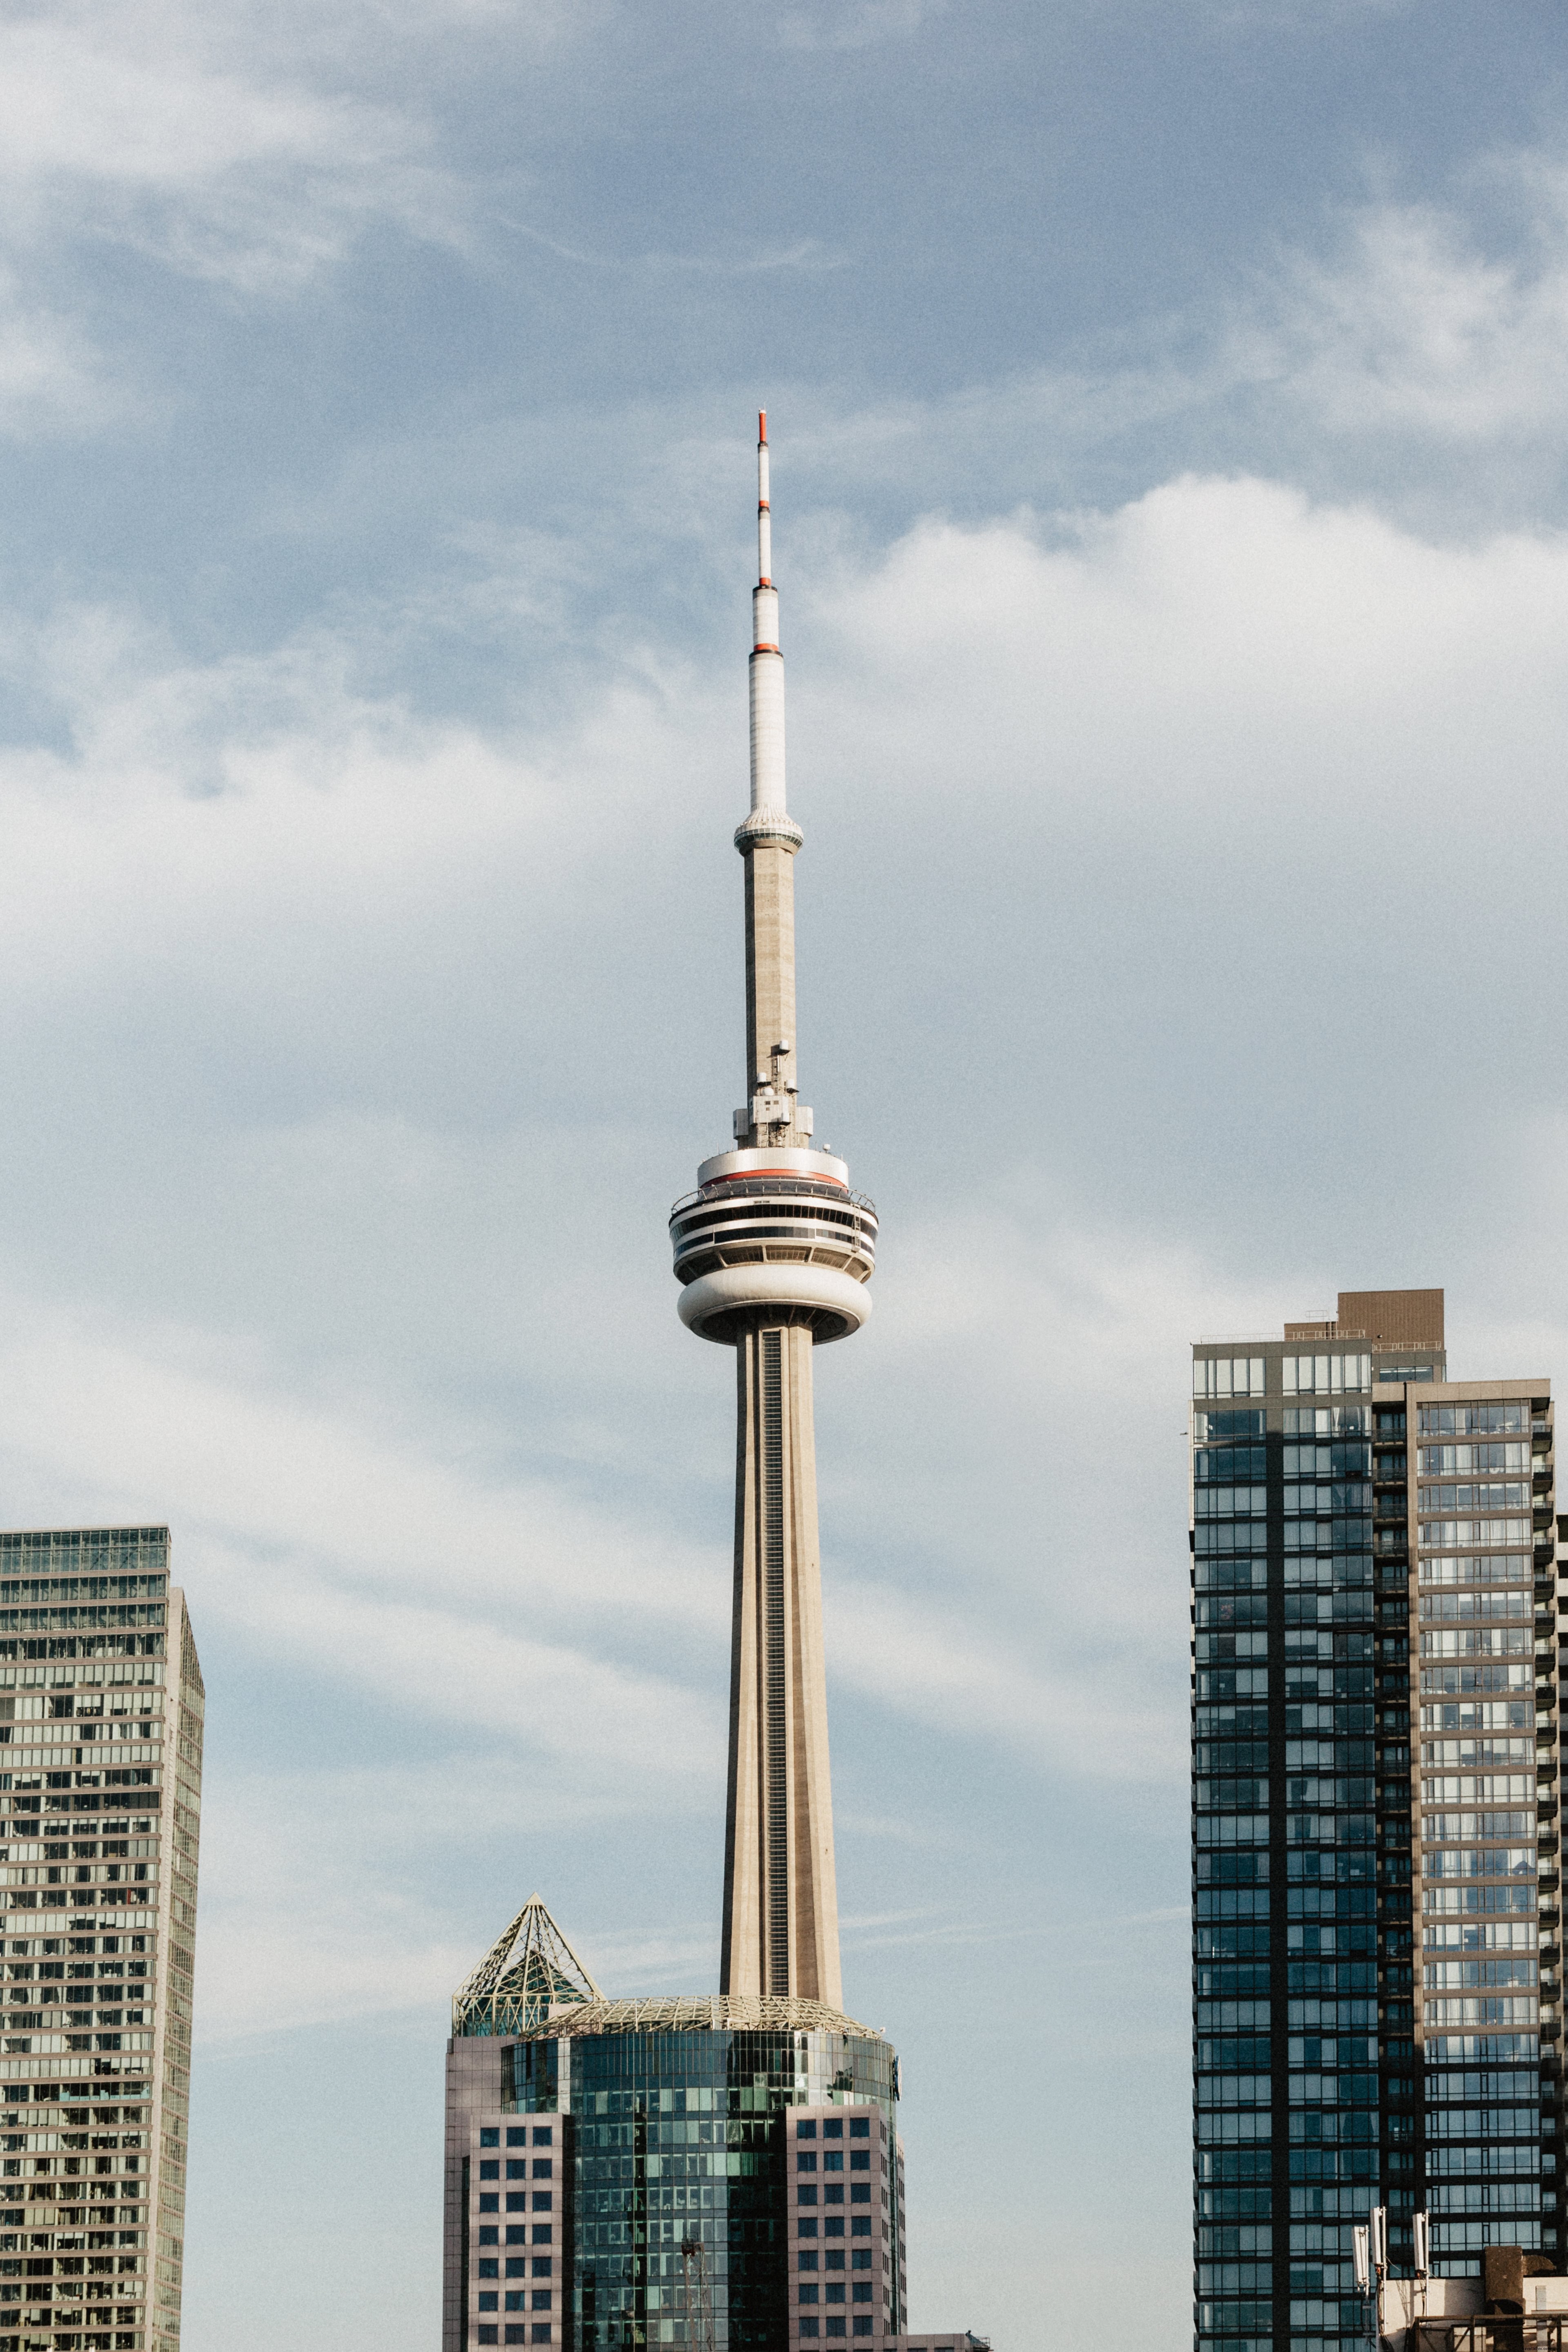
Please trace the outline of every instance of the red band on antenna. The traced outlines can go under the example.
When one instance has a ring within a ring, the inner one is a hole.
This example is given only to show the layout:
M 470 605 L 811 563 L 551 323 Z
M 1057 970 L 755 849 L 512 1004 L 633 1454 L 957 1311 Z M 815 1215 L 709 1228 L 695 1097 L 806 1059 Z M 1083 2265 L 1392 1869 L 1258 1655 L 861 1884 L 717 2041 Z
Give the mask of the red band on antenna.
M 766 420 L 766 412 L 763 410 L 759 413 L 759 445 L 765 445 L 767 441 Z

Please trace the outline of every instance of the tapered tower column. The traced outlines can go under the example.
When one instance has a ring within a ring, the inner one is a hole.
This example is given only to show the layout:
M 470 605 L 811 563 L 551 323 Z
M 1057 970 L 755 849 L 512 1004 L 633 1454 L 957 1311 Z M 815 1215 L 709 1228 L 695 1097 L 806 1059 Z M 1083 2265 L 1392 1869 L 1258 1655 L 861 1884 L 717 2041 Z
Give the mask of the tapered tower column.
M 799 1101 L 795 1013 L 794 864 L 804 837 L 785 806 L 783 666 L 772 565 L 766 415 L 759 437 L 759 569 L 751 662 L 751 812 L 734 836 L 745 866 L 746 1099 L 732 1121 L 737 1148 L 701 1163 L 698 1191 L 677 1203 L 670 1219 L 681 1319 L 700 1335 L 737 1349 L 738 1424 L 731 1727 L 721 1990 L 728 1994 L 794 1996 L 843 2007 L 828 1757 L 812 1388 L 814 1347 L 855 1331 L 867 1318 L 878 1223 L 872 1205 L 849 1192 L 846 1163 L 811 1147 L 813 1113 Z

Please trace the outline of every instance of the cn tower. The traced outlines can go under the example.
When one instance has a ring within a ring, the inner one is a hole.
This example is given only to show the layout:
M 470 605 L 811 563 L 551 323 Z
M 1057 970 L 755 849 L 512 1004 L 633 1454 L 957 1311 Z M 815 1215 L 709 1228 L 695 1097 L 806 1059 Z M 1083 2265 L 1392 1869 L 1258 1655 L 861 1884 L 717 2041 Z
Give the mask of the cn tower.
M 813 1402 L 813 1349 L 857 1331 L 868 1318 L 878 1223 L 872 1204 L 849 1191 L 847 1165 L 813 1144 L 813 1112 L 801 1102 L 795 1005 L 795 862 L 805 839 L 786 807 L 784 667 L 772 565 L 766 412 L 758 420 L 758 568 L 750 665 L 751 808 L 733 837 L 744 869 L 745 1100 L 733 1116 L 734 1147 L 700 1163 L 697 1191 L 676 1203 L 670 1222 L 681 1321 L 700 1336 L 736 1350 L 738 1413 L 732 1642 L 721 1991 L 728 1996 L 793 1998 L 843 2008 L 827 1735 Z

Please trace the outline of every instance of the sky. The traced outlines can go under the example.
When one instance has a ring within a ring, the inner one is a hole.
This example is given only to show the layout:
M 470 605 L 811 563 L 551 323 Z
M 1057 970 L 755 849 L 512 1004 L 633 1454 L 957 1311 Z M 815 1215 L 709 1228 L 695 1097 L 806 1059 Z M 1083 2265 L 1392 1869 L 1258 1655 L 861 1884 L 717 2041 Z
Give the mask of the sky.
M 901 2052 L 912 2326 L 971 2325 L 1005 2347 L 1079 2346 L 1110 2290 L 1154 2352 L 1190 2342 L 1184 1442 L 1189 1340 L 1269 1332 L 1353 1287 L 1444 1285 L 1453 1367 L 1474 1377 L 1568 1370 L 1562 950 L 1568 686 L 1568 71 L 1563 10 L 1546 0 L 785 0 L 765 11 L 691 0 L 47 0 L 0 17 L 0 1524 L 170 1523 L 209 1691 L 184 2339 L 189 2352 L 427 2352 L 438 2323 L 443 2049 L 450 1992 L 535 1888 L 613 1994 L 717 1988 L 734 1409 L 729 1365 L 679 1327 L 664 1220 L 742 1097 L 741 866 L 755 410 L 769 408 L 798 866 L 802 1090 L 883 1218 L 871 1323 L 817 1363 L 816 1399 L 846 2004 Z

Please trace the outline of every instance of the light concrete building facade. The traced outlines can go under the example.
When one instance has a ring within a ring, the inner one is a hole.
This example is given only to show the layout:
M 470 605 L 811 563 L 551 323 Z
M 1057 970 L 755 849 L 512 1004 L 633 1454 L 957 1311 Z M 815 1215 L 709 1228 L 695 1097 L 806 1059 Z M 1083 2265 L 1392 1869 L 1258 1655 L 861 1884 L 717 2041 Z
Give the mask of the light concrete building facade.
M 170 1583 L 167 1528 L 0 1533 L 0 2352 L 177 2352 L 180 2338 L 205 1695 L 184 1592 Z

